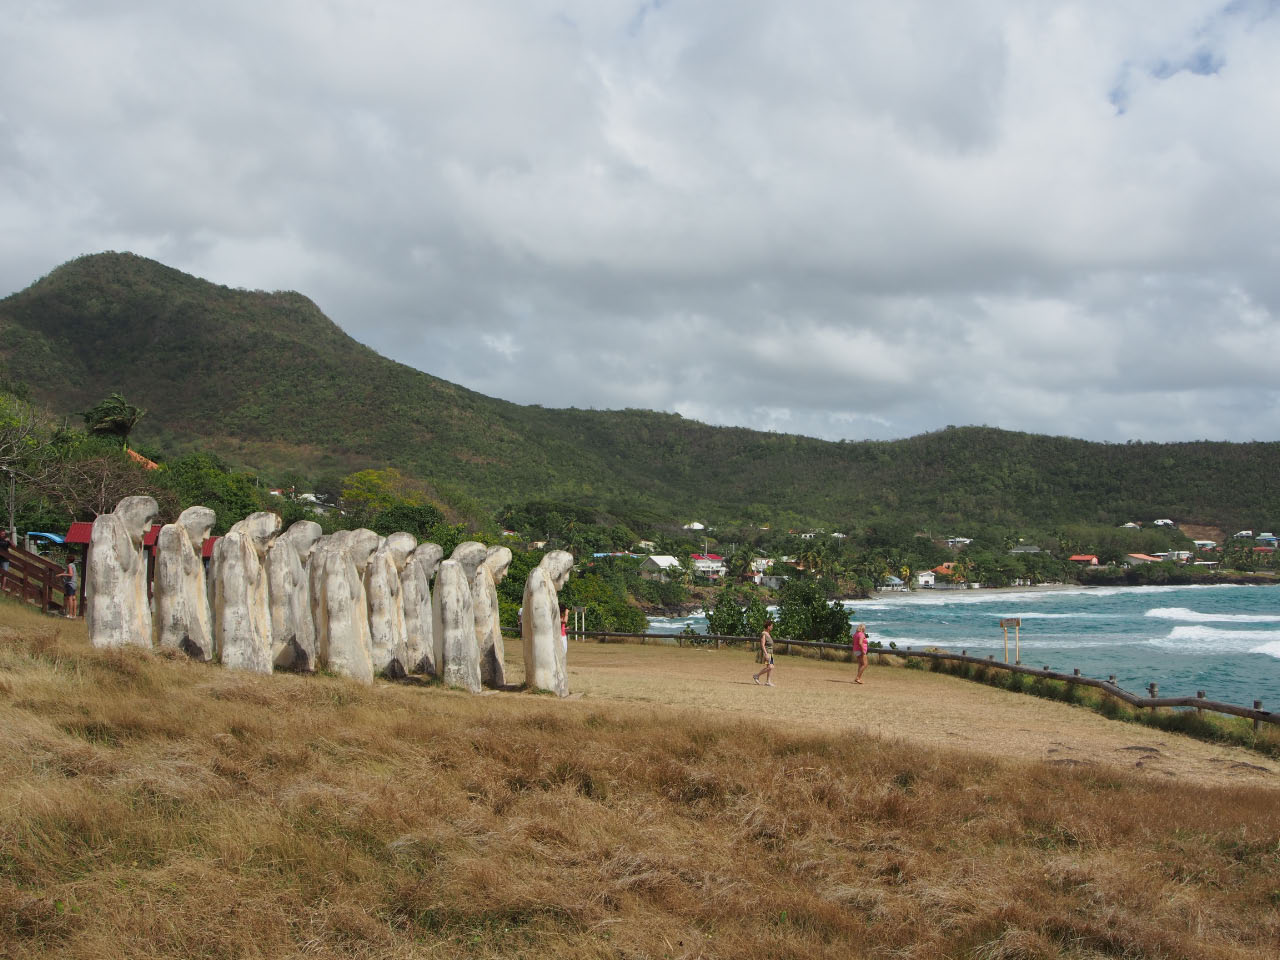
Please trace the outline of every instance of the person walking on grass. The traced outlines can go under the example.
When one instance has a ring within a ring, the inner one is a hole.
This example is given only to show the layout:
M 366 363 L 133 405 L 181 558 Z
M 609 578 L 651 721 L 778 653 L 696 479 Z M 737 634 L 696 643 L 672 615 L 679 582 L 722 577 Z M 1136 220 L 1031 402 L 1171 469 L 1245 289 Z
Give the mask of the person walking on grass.
M 59 576 L 64 591 L 64 615 L 69 618 L 75 618 L 77 614 L 77 571 L 73 558 L 68 558 L 66 566 Z
M 757 684 L 761 684 L 761 677 L 764 677 L 764 685 L 773 686 L 771 678 L 774 667 L 773 642 L 772 634 L 773 620 L 766 619 L 760 640 L 760 644 L 763 657 L 764 666 L 760 671 L 753 675 L 753 681 Z
M 859 684 L 863 684 L 862 676 L 868 665 L 868 652 L 869 648 L 868 637 L 864 624 L 859 623 L 853 633 L 851 639 L 851 648 L 858 661 L 858 668 L 854 682 Z

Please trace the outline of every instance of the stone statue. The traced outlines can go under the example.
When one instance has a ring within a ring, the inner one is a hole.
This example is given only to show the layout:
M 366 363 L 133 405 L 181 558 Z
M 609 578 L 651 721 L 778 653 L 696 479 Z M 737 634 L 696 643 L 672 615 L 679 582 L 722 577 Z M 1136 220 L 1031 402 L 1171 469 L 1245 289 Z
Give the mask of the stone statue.
M 155 645 L 179 649 L 194 659 L 209 662 L 215 654 L 202 551 L 203 545 L 216 521 L 215 511 L 203 506 L 192 506 L 183 511 L 176 522 L 162 526 L 156 541 L 153 593 L 155 607 L 153 627 Z
M 309 673 L 315 670 L 316 647 L 315 630 L 310 604 L 310 587 L 307 567 L 310 553 L 322 535 L 320 524 L 309 520 L 299 520 L 269 544 L 266 555 L 266 565 L 268 577 L 273 661 L 275 667 Z
M 402 597 L 405 618 L 407 659 L 404 664 L 409 673 L 437 673 L 433 637 L 431 581 L 442 558 L 442 547 L 433 543 L 424 543 L 416 548 L 408 558 L 401 573 Z
M 573 564 L 573 556 L 564 550 L 549 551 L 530 573 L 525 585 L 521 623 L 527 687 L 534 690 L 547 690 L 563 697 L 569 693 L 564 648 L 562 644 L 558 597 L 558 592 L 567 580 Z
M 403 602 L 401 575 L 410 554 L 416 546 L 416 538 L 407 533 L 393 533 L 384 540 L 371 556 L 365 572 L 364 579 L 370 628 L 372 665 L 375 673 L 394 678 L 404 677 L 408 671 L 407 632 Z
M 501 630 L 497 586 L 504 578 L 512 560 L 510 548 L 495 546 L 488 550 L 486 558 L 478 567 L 471 581 L 471 587 L 482 684 L 497 688 L 505 687 L 504 646 Z
M 156 499 L 149 496 L 130 496 L 121 499 L 112 513 L 99 515 L 93 522 L 86 565 L 86 620 L 91 644 L 96 647 L 117 647 L 127 645 L 152 646 L 151 614 L 147 591 L 147 564 L 143 549 L 143 537 L 160 513 Z
M 273 668 L 273 656 L 268 578 L 265 563 L 267 546 L 280 531 L 281 517 L 271 512 L 255 512 L 233 525 L 229 531 L 215 546 L 211 563 L 211 608 L 214 639 L 225 667 L 269 674 Z
M 446 684 L 463 688 L 475 693 L 481 692 L 480 665 L 470 584 L 463 563 L 451 558 L 440 563 L 432 598 L 433 630 L 439 674 Z
M 363 574 L 370 558 L 381 539 L 370 530 L 354 531 L 340 531 L 321 541 L 313 552 L 309 565 L 309 581 L 312 587 L 311 602 L 317 640 L 317 664 L 337 674 L 371 684 L 374 676 L 366 594 L 363 585 Z

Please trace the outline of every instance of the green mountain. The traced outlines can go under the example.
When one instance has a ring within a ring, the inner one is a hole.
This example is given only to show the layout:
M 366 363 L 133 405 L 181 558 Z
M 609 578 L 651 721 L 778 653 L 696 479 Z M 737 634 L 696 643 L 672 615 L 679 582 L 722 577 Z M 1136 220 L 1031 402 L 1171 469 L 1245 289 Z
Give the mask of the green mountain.
M 43 403 L 78 422 L 80 412 L 115 390 L 149 411 L 134 437 L 172 451 L 208 448 L 237 463 L 312 475 L 391 465 L 431 483 L 446 497 L 467 496 L 492 507 L 533 499 L 552 499 L 651 519 L 822 523 L 847 527 L 894 520 L 938 524 L 986 522 L 1013 525 L 1165 518 L 1230 526 L 1264 526 L 1280 519 L 1280 443 L 1107 444 L 973 427 L 953 428 L 894 442 L 830 442 L 797 436 L 708 426 L 673 415 L 646 411 L 553 410 L 492 399 L 383 357 L 346 335 L 301 294 L 253 292 L 215 285 L 136 255 L 109 253 L 78 258 L 0 303 L 0 376 L 27 383 Z

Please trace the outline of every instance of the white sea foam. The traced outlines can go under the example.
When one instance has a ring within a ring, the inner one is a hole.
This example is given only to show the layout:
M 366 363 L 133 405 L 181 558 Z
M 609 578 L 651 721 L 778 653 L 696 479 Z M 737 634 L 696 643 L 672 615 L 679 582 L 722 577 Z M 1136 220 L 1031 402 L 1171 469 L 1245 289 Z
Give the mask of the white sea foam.
M 1249 652 L 1263 654 L 1280 659 L 1280 640 L 1276 640 L 1261 645 L 1250 650 Z
M 1174 627 L 1167 636 L 1148 639 L 1148 644 L 1185 653 L 1231 653 L 1256 652 L 1260 646 L 1280 645 L 1280 631 L 1223 629 L 1200 625 Z
M 1225 614 L 1201 613 L 1184 607 L 1172 607 L 1170 608 L 1153 608 L 1145 613 L 1145 617 L 1193 623 L 1280 623 L 1280 615 Z

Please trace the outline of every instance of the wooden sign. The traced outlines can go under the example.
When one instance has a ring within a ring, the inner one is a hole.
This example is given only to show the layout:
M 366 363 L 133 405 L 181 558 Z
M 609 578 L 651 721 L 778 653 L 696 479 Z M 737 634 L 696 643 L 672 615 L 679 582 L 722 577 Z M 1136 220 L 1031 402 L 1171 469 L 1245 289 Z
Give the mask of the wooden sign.
M 1002 628 L 1013 627 L 1020 627 L 1020 618 L 1004 618 L 1000 620 L 1000 625 Z

